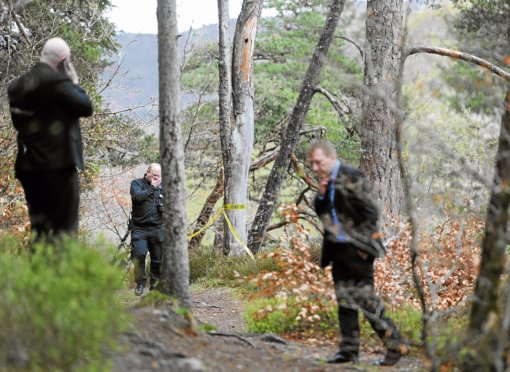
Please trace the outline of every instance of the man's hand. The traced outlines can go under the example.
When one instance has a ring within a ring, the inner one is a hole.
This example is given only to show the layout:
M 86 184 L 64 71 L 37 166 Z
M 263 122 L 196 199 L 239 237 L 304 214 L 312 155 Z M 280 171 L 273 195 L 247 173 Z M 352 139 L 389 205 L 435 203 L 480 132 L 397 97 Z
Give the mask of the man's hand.
M 157 188 L 161 183 L 161 178 L 156 178 L 151 176 L 150 178 L 151 182 L 151 186 L 152 185 Z
M 68 62 L 64 64 L 66 65 L 65 66 L 67 75 L 70 77 L 73 83 L 73 84 L 77 85 L 79 82 L 78 76 L 76 72 L 72 63 Z
M 325 192 L 325 189 L 327 185 L 330 181 L 330 179 L 328 176 L 327 178 L 323 178 L 320 180 L 319 187 L 319 194 L 321 197 L 324 196 Z

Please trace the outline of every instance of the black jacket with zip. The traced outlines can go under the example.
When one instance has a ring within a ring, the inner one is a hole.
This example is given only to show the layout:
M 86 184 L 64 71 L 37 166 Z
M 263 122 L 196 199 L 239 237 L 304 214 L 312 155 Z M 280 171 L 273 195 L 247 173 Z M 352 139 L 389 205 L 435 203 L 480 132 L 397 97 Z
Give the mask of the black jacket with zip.
M 143 178 L 132 181 L 130 191 L 132 202 L 132 210 L 133 228 L 139 227 L 162 226 L 163 222 L 161 208 L 158 209 L 158 204 L 162 204 L 161 191 L 161 187 L 154 187 L 146 177 L 145 175 Z

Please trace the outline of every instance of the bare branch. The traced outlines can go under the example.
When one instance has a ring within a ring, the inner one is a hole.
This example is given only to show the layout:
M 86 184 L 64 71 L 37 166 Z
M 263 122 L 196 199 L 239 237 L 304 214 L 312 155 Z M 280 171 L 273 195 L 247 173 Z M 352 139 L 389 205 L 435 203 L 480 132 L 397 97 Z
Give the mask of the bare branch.
M 507 72 L 487 61 L 478 57 L 465 53 L 460 52 L 448 49 L 430 46 L 418 45 L 410 47 L 405 47 L 403 59 L 404 60 L 409 56 L 415 54 L 422 53 L 435 54 L 462 60 L 468 62 L 478 65 L 481 67 L 486 69 L 499 76 L 507 81 L 510 81 L 510 73 Z
M 357 43 L 350 39 L 346 37 L 342 36 L 334 36 L 334 38 L 337 38 L 342 39 L 351 43 L 358 49 L 360 53 L 362 58 L 364 58 L 364 55 L 362 49 Z
M 320 93 L 324 95 L 331 103 L 341 118 L 342 118 L 346 115 L 352 114 L 352 111 L 342 108 L 339 101 L 334 98 L 332 94 L 327 91 L 326 89 L 319 87 L 315 87 L 314 90 L 316 93 Z

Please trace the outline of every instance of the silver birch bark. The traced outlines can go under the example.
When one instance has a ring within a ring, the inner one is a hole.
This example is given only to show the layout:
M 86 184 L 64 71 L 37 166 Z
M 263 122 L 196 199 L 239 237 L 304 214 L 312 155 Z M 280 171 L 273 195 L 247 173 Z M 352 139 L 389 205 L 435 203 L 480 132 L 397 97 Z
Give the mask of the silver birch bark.
M 241 13 L 238 18 L 233 42 L 232 61 L 232 74 L 229 73 L 229 29 L 228 0 L 218 0 L 219 11 L 220 51 L 219 65 L 220 77 L 220 128 L 225 175 L 224 204 L 246 204 L 248 179 L 254 136 L 254 95 L 253 72 L 253 57 L 256 35 L 263 4 L 263 0 L 245 0 Z M 228 217 L 235 231 L 246 245 L 246 209 L 226 210 Z M 225 234 L 223 250 L 225 254 L 241 255 L 245 253 L 225 221 Z M 232 75 L 231 86 L 229 79 Z M 232 96 L 232 106 L 230 100 Z
M 402 187 L 400 170 L 398 165 L 397 148 L 395 138 L 397 118 L 384 101 L 371 95 L 365 95 L 363 101 L 363 116 L 361 126 L 361 147 L 362 151 L 360 168 L 370 179 L 373 185 L 374 196 L 380 207 L 386 207 L 390 214 L 400 213 L 400 201 L 402 193 Z M 367 0 L 367 7 L 364 79 L 364 83 L 366 87 L 382 96 L 386 97 L 400 107 L 401 87 L 399 83 L 402 71 L 403 18 L 402 6 L 403 0 Z
M 175 296 L 179 301 L 181 306 L 189 307 L 190 303 L 189 274 L 189 263 L 186 234 L 187 230 L 185 178 L 184 165 L 184 155 L 181 130 L 180 93 L 180 67 L 179 63 L 176 0 L 158 0 L 157 16 L 158 20 L 158 46 L 160 145 L 162 176 L 162 188 L 164 200 L 163 221 L 164 236 L 162 266 L 161 283 L 158 287 L 164 293 Z

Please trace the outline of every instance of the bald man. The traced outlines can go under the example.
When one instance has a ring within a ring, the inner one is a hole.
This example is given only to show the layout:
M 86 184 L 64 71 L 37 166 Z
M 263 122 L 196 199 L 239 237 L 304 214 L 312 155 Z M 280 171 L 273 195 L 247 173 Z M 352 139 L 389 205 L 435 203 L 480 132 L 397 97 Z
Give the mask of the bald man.
M 47 41 L 42 50 L 40 61 L 28 72 L 9 85 L 8 92 L 13 124 L 18 133 L 18 152 L 15 164 L 15 172 L 23 187 L 25 192 L 32 228 L 37 234 L 36 240 L 47 237 L 50 241 L 56 236 L 77 234 L 78 230 L 79 187 L 77 171 L 84 171 L 83 149 L 79 118 L 93 115 L 92 103 L 83 88 L 78 85 L 78 76 L 70 61 L 72 52 L 66 42 L 59 38 L 52 38 Z
M 134 276 L 136 287 L 134 291 L 136 296 L 141 296 L 147 283 L 145 264 L 147 253 L 150 253 L 150 290 L 153 290 L 160 276 L 163 236 L 162 221 L 163 199 L 161 189 L 161 166 L 155 163 L 150 165 L 143 178 L 132 181 L 130 191 L 132 202 L 132 218 L 133 222 L 131 236 L 131 259 L 135 265 Z

